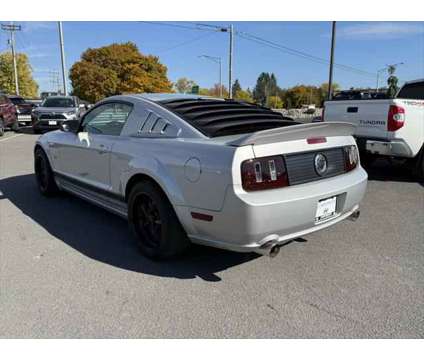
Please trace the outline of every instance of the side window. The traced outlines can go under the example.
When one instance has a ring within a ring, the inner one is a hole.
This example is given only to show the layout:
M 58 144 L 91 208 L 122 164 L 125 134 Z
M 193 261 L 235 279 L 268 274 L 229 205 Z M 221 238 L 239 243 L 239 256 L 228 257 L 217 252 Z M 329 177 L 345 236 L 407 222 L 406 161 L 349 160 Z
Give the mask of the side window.
M 132 106 L 122 103 L 116 102 L 118 103 L 109 103 L 99 106 L 88 113 L 84 118 L 82 126 L 83 131 L 94 134 L 111 135 L 119 136 L 132 109 Z
M 414 83 L 406 85 L 402 88 L 397 97 L 400 98 L 405 99 L 424 100 L 424 82 L 420 82 L 418 83 Z

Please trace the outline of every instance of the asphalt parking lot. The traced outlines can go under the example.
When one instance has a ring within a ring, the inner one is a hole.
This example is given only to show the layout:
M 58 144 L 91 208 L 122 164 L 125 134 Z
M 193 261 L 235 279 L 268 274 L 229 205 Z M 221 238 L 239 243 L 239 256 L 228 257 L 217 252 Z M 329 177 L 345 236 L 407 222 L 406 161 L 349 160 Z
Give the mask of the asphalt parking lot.
M 156 263 L 140 256 L 128 232 L 125 221 L 74 197 L 63 195 L 50 199 L 43 198 L 37 191 L 33 174 L 32 149 L 37 136 L 26 131 L 22 134 L 7 133 L 0 140 L 0 337 L 58 338 L 67 337 L 99 338 L 122 337 L 196 337 L 323 338 L 327 337 L 356 338 L 382 337 L 419 338 L 424 337 L 424 185 L 418 183 L 400 166 L 391 167 L 384 161 L 379 161 L 369 170 L 370 180 L 358 222 L 345 221 L 329 229 L 310 235 L 286 245 L 275 259 L 247 254 L 239 254 L 196 246 L 183 258 L 169 262 Z

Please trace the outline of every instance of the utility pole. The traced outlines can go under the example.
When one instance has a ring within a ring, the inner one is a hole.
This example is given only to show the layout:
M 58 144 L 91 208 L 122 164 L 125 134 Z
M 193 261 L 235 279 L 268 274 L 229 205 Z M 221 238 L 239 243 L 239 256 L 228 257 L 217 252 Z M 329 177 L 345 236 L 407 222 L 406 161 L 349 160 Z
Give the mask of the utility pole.
M 67 96 L 67 91 L 66 76 L 65 61 L 64 46 L 63 35 L 62 22 L 60 21 L 58 22 L 59 34 L 60 45 L 61 55 L 62 70 L 63 86 L 63 91 L 65 96 Z
M 19 25 L 15 25 L 11 22 L 10 24 L 1 24 L 1 29 L 5 31 L 9 31 L 10 33 L 10 42 L 12 54 L 13 62 L 13 66 L 15 85 L 15 91 L 16 95 L 19 95 L 19 87 L 18 78 L 17 65 L 15 49 L 15 45 L 14 32 L 17 31 L 21 31 L 21 26 Z
M 327 95 L 328 100 L 332 100 L 332 89 L 333 75 L 334 55 L 335 42 L 336 32 L 336 21 L 332 21 L 332 36 L 331 43 L 330 62 L 329 76 L 328 91 L 328 97 Z
M 207 26 L 212 27 L 216 29 L 216 31 L 225 32 L 229 33 L 229 63 L 228 80 L 228 84 L 229 98 L 231 99 L 233 98 L 232 89 L 232 84 L 233 62 L 233 58 L 234 36 L 234 28 L 232 24 L 227 27 L 219 27 L 211 25 L 208 25 L 198 24 L 198 26 Z
M 233 34 L 234 30 L 232 23 L 229 28 L 229 88 L 228 86 L 229 92 L 229 98 L 231 99 L 233 98 L 232 89 L 232 81 L 233 53 L 233 48 L 234 38 Z

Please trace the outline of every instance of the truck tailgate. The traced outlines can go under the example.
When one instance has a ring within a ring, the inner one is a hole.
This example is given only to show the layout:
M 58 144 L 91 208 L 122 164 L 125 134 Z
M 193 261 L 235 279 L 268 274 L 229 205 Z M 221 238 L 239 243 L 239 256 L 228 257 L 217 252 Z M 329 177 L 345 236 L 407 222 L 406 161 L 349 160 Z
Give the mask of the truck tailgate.
M 386 139 L 390 136 L 387 130 L 388 112 L 393 100 L 387 99 L 389 100 L 371 100 L 349 101 L 333 101 L 325 103 L 325 111 L 324 122 L 347 122 L 356 126 L 354 135 L 360 137 L 379 138 Z

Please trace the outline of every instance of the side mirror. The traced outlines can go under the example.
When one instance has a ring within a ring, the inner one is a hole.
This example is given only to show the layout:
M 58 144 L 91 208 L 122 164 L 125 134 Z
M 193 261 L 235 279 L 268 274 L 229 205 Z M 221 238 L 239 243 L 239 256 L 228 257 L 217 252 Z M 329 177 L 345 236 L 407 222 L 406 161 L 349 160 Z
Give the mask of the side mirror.
M 69 121 L 65 121 L 60 124 L 60 130 L 66 132 L 70 132 L 77 133 L 80 125 L 80 121 L 78 120 L 67 120 Z
M 79 108 L 82 109 L 86 109 L 86 105 L 81 103 L 80 105 L 79 103 Z

